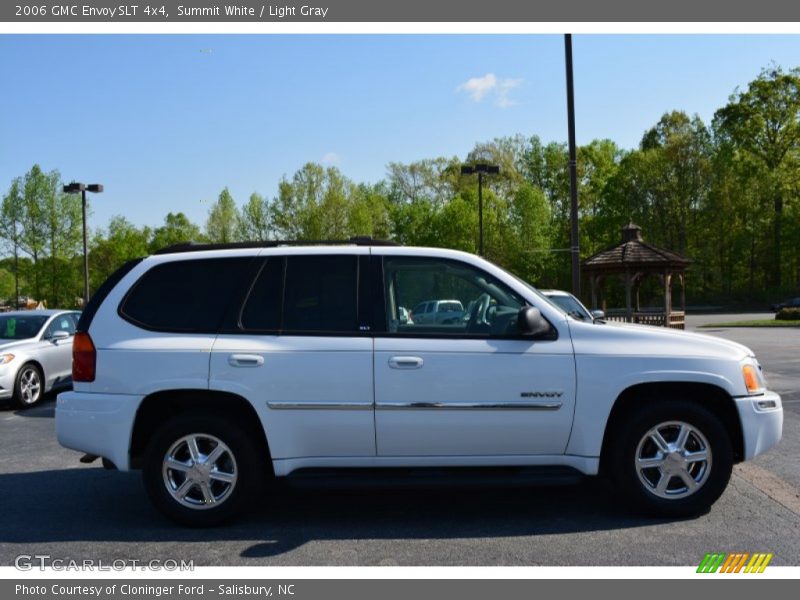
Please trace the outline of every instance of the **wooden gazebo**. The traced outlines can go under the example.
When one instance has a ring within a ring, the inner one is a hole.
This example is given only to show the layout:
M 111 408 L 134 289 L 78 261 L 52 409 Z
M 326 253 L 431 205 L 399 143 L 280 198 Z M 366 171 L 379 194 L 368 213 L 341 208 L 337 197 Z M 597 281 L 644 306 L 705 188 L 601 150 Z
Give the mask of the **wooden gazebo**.
M 598 296 L 607 277 L 612 276 L 619 277 L 625 284 L 625 310 L 606 310 L 606 319 L 683 329 L 685 320 L 685 282 L 684 273 L 691 261 L 677 253 L 648 244 L 642 239 L 641 228 L 632 221 L 622 228 L 622 243 L 600 252 L 582 261 L 582 269 L 589 277 L 591 292 L 592 309 L 598 309 Z M 664 289 L 664 301 L 663 310 L 641 310 L 639 303 L 639 289 L 641 282 L 648 276 L 655 276 L 660 280 Z M 681 286 L 680 310 L 673 310 L 672 291 L 673 278 L 677 278 Z

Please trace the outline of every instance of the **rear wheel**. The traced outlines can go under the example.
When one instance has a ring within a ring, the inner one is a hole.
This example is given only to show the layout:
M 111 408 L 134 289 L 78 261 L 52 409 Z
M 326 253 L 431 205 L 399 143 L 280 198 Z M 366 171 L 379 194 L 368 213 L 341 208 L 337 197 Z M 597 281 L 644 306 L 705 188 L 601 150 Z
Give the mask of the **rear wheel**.
M 154 435 L 147 448 L 143 465 L 143 479 L 150 499 L 163 514 L 179 523 L 190 526 L 208 526 L 220 523 L 242 514 L 259 494 L 263 478 L 263 463 L 266 457 L 260 457 L 247 431 L 236 422 L 209 415 L 184 415 L 168 420 Z
M 707 511 L 723 492 L 729 480 L 733 464 L 733 451 L 729 435 L 720 420 L 704 407 L 688 401 L 664 400 L 642 405 L 609 432 L 611 436 L 607 467 L 619 491 L 636 507 L 650 513 L 665 516 L 691 516 Z
M 13 397 L 16 404 L 21 408 L 28 408 L 33 406 L 39 402 L 44 394 L 44 379 L 41 371 L 35 364 L 25 364 L 19 370 L 16 378 Z

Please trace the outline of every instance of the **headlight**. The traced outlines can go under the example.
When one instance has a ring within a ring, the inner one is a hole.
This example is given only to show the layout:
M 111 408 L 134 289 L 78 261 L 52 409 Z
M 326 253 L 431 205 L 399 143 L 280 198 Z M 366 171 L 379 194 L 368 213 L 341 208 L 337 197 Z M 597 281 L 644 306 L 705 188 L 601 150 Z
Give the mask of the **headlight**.
M 3 365 L 11 362 L 15 357 L 15 355 L 8 353 L 4 354 L 0 354 L 0 365 Z
M 763 393 L 765 386 L 758 367 L 752 364 L 744 364 L 742 370 L 744 380 L 748 393 L 753 394 Z

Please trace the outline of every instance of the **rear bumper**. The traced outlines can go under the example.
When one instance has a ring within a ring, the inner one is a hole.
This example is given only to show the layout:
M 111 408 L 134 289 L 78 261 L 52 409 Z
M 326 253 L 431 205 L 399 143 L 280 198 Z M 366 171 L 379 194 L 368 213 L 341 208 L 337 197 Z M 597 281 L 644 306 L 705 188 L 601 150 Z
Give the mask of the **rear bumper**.
M 130 468 L 129 451 L 132 429 L 136 414 L 143 396 L 133 395 L 75 392 L 64 392 L 58 396 L 55 415 L 57 439 L 61 445 L 67 448 L 107 458 L 120 470 L 126 471 Z
M 744 459 L 749 460 L 763 453 L 778 444 L 782 436 L 783 414 L 781 399 L 776 392 L 767 391 L 763 395 L 734 398 L 740 418 L 744 440 Z

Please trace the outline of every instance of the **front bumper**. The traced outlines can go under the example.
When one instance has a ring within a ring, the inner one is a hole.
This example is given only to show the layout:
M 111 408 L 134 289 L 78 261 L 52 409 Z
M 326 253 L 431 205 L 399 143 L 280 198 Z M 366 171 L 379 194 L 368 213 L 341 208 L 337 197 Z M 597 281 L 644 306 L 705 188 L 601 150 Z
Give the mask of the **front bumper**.
M 12 368 L 8 365 L 0 365 L 0 399 L 7 399 L 13 396 L 17 370 L 16 368 Z
M 782 435 L 783 415 L 781 397 L 775 392 L 768 391 L 760 395 L 734 398 L 741 422 L 744 441 L 744 460 L 748 460 L 763 453 L 779 443 Z
M 137 410 L 144 396 L 132 395 L 76 392 L 72 391 L 59 394 L 55 414 L 57 439 L 61 445 L 67 448 L 99 456 L 110 460 L 120 470 L 126 471 L 130 469 L 129 450 L 132 430 Z

